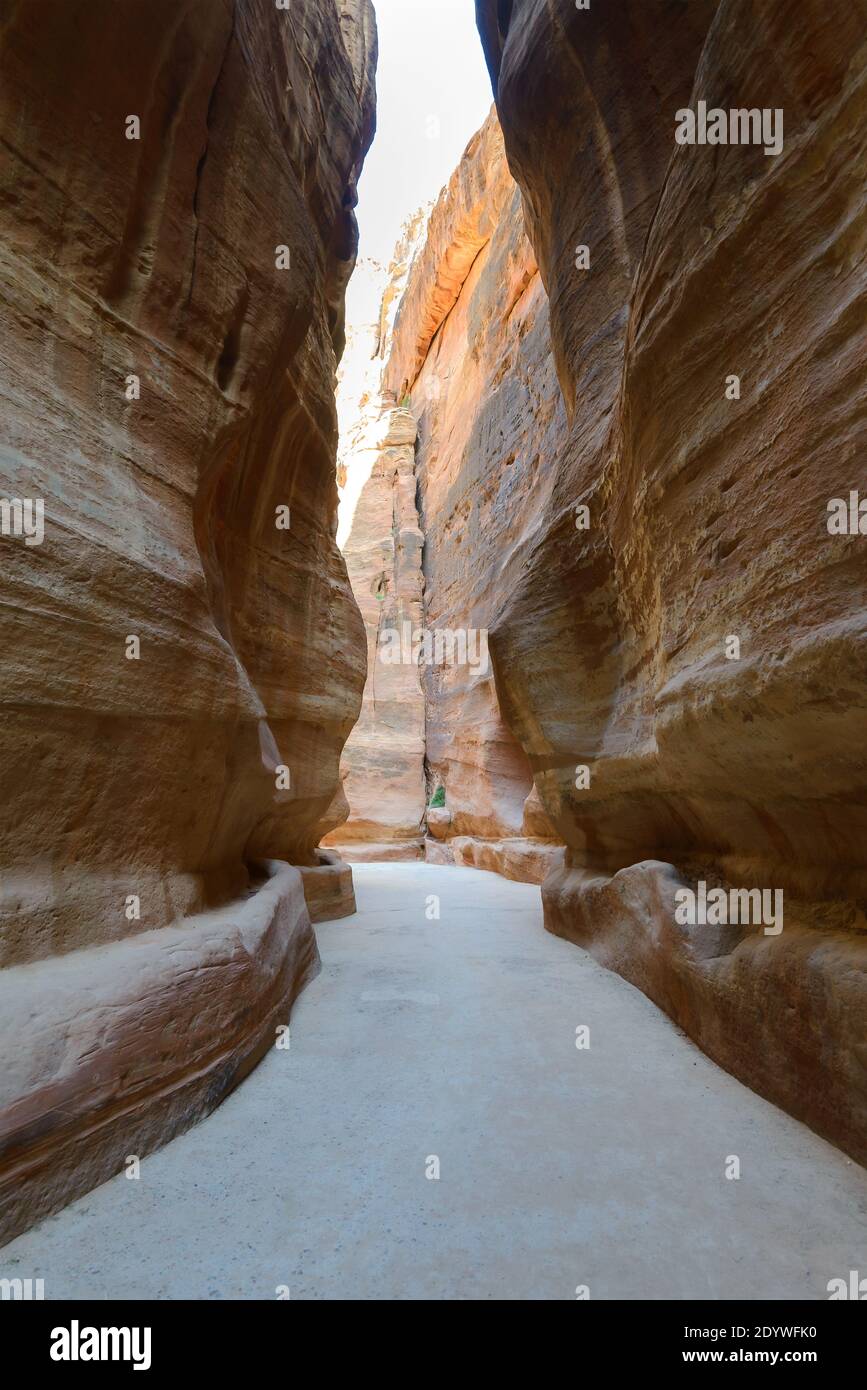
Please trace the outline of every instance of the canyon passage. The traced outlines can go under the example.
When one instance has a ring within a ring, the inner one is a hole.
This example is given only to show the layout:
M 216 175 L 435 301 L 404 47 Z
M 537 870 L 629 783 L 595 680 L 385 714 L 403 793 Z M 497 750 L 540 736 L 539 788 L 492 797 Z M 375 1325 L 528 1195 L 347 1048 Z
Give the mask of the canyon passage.
M 474 869 L 401 863 L 360 865 L 356 871 L 357 918 L 318 927 L 324 970 L 294 1006 L 290 1051 L 275 1050 L 210 1118 L 144 1161 L 142 1182 L 119 1175 L 5 1249 L 4 1264 L 46 1275 L 48 1293 L 61 1298 L 521 1299 L 824 1298 L 829 1251 L 845 1271 L 856 1268 L 867 1234 L 862 1171 L 834 1148 L 714 1066 L 636 989 L 542 927 L 538 888 Z M 724 1159 L 734 1150 L 742 1157 L 742 1178 L 727 1182 Z M 427 921 L 423 903 L 432 893 L 441 896 L 441 920 Z M 589 1048 L 575 1049 L 577 1024 L 589 1027 Z
M 867 539 L 858 523 L 864 468 L 867 0 L 642 0 L 641 5 L 407 1 L 97 0 L 53 8 L 20 0 L 0 27 L 0 237 L 5 331 L 0 349 L 0 632 L 4 641 L 0 873 L 0 1280 L 44 1279 L 47 1298 L 826 1299 L 863 1265 L 867 1220 Z M 678 139 L 678 118 L 698 106 L 727 117 L 744 138 L 716 144 Z

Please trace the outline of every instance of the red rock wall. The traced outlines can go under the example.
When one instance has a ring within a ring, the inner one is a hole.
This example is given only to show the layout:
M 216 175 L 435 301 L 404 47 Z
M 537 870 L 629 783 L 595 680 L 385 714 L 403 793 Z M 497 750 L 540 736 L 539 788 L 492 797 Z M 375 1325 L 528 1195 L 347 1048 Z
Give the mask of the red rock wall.
M 271 859 L 316 865 L 314 848 L 337 787 L 340 749 L 358 713 L 364 674 L 363 629 L 334 538 L 336 520 L 334 375 L 342 341 L 343 291 L 355 257 L 354 182 L 372 130 L 375 33 L 369 0 L 294 0 L 289 11 L 247 0 L 152 0 L 147 6 L 76 0 L 48 6 L 31 0 L 9 6 L 0 25 L 0 226 L 5 329 L 0 354 L 2 496 L 45 499 L 44 543 L 2 536 L 3 812 L 0 828 L 0 987 L 31 990 L 30 1031 L 3 1020 L 17 1061 L 0 1084 L 0 1196 L 13 1183 L 27 1195 L 3 1223 L 20 1225 L 114 1170 L 133 1132 L 151 1148 L 217 1100 L 260 1052 L 316 958 L 297 870 L 250 869 Z M 219 907 L 228 945 L 214 956 L 207 932 L 177 927 L 186 916 Z M 128 964 L 146 954 L 155 997 L 139 1002 Z M 115 1019 L 98 1087 L 91 1084 L 108 1017 Z M 75 990 L 91 979 L 88 1007 L 75 1022 Z M 194 977 L 210 964 L 212 995 L 199 998 Z M 283 885 L 274 910 L 255 905 L 273 882 Z M 241 970 L 236 945 L 247 933 L 253 958 Z M 178 1102 L 193 1071 L 204 1095 Z M 185 1034 L 193 1014 L 203 1026 L 195 1048 Z M 113 1015 L 118 978 L 125 979 L 123 1015 Z M 140 140 L 126 139 L 128 116 L 140 118 Z M 290 530 L 276 527 L 277 507 L 290 508 Z M 139 637 L 140 659 L 126 659 L 128 636 Z M 140 378 L 140 399 L 126 398 L 129 376 Z M 275 770 L 286 765 L 292 785 L 278 789 Z M 277 247 L 288 248 L 289 269 L 276 268 Z M 61 981 L 67 1004 L 50 1016 Z M 251 925 L 257 913 L 273 925 L 264 933 Z
M 543 803 L 569 848 L 566 866 L 543 889 L 548 927 L 581 942 L 647 992 L 723 1065 L 861 1158 L 867 1158 L 867 939 L 863 906 L 867 881 L 867 767 L 862 739 L 867 687 L 867 539 L 827 533 L 827 501 L 863 484 L 864 230 L 866 4 L 861 0 L 649 0 L 638 6 L 594 2 L 589 11 L 532 0 L 476 0 L 511 169 L 523 191 L 529 231 L 550 298 L 551 340 L 569 418 L 543 514 L 492 636 L 498 688 L 505 717 L 529 758 Z M 682 926 L 675 921 L 675 890 L 698 882 L 784 890 L 784 928 L 777 936 L 751 926 Z M 675 112 L 698 102 L 784 111 L 784 149 L 776 157 L 753 145 L 676 145 Z M 576 247 L 590 247 L 590 270 L 576 270 Z M 589 507 L 590 529 L 576 531 L 575 508 Z M 725 396 L 729 374 L 741 377 L 740 399 Z M 590 787 L 576 788 L 575 766 L 590 768 Z M 739 660 L 726 655 L 730 636 L 740 639 Z
M 565 430 L 565 416 L 550 350 L 546 296 L 524 228 L 521 197 L 507 167 L 499 125 L 494 112 L 468 148 L 430 217 L 426 242 L 414 263 L 397 317 L 385 381 L 396 394 L 407 390 L 419 425 L 416 467 L 422 529 L 424 533 L 425 625 L 429 632 L 464 632 L 475 661 L 438 663 L 422 669 L 426 701 L 426 751 L 430 789 L 445 788 L 445 808 L 428 812 L 427 857 L 435 861 L 473 864 L 528 881 L 540 881 L 562 850 L 537 799 L 527 757 L 502 717 L 491 662 L 483 659 L 482 633 L 493 627 L 521 575 L 523 557 L 545 507 L 555 474 L 550 464 Z

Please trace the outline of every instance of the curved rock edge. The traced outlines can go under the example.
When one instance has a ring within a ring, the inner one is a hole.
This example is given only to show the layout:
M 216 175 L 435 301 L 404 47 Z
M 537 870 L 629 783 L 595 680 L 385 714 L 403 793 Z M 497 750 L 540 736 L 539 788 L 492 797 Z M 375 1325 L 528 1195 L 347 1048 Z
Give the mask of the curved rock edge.
M 779 936 L 766 936 L 759 927 L 739 932 L 712 926 L 677 926 L 675 891 L 689 885 L 671 864 L 648 859 L 622 869 L 610 877 L 595 876 L 566 864 L 550 873 L 542 886 L 545 929 L 586 949 L 603 966 L 621 975 L 664 1011 L 714 1061 L 761 1096 L 784 1109 L 862 1164 L 867 1164 L 867 1048 L 862 1022 L 867 1015 L 867 938 L 845 930 L 818 930 L 799 919 L 798 905 L 787 902 L 785 926 Z
M 315 866 L 300 866 L 308 911 L 312 922 L 316 923 L 340 919 L 353 915 L 357 912 L 351 868 L 335 849 L 320 846 L 315 850 L 319 863 Z
M 0 1051 L 5 1059 L 0 1088 L 0 1244 L 117 1174 L 130 1154 L 142 1157 L 170 1141 L 215 1109 L 274 1045 L 278 1023 L 287 1021 L 294 999 L 319 971 L 320 961 L 299 870 L 276 860 L 263 866 L 268 877 L 246 900 L 117 942 L 6 970 L 0 974 Z

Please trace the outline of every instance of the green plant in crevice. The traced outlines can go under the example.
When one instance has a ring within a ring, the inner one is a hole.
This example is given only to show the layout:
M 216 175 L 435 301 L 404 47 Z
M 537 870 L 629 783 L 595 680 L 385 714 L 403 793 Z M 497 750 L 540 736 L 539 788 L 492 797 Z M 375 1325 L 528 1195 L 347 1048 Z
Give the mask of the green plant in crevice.
M 445 804 L 445 790 L 443 786 L 439 786 L 430 801 L 428 809 L 437 809 L 444 808 Z

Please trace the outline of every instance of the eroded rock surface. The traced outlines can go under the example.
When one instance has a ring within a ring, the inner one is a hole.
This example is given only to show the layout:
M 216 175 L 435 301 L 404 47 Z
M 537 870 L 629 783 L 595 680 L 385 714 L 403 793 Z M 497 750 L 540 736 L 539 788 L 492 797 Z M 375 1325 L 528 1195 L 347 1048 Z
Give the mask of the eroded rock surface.
M 355 501 L 350 531 L 344 545 L 347 568 L 366 628 L 368 672 L 360 718 L 348 741 L 344 755 L 344 789 L 351 811 L 348 821 L 329 837 L 352 859 L 357 843 L 368 846 L 361 854 L 374 853 L 370 846 L 389 847 L 389 858 L 419 858 L 425 802 L 424 756 L 425 738 L 425 708 L 418 667 L 395 650 L 393 660 L 383 660 L 385 636 L 419 628 L 422 618 L 422 533 L 418 523 L 414 466 L 415 420 L 410 410 L 385 407 L 352 459 L 348 484 L 354 484 L 359 468 L 367 476 Z
M 407 391 L 419 425 L 416 470 L 424 538 L 425 629 L 443 644 L 423 673 L 426 702 L 426 750 L 430 789 L 445 788 L 445 812 L 428 812 L 428 859 L 495 869 L 510 877 L 538 883 L 563 851 L 535 792 L 528 758 L 502 717 L 486 640 L 521 579 L 521 554 L 538 526 L 556 475 L 555 459 L 565 430 L 565 416 L 550 349 L 546 295 L 524 229 L 521 196 L 509 172 L 495 112 L 478 132 L 431 214 L 425 243 L 414 262 L 398 313 L 385 381 L 395 395 Z
M 867 683 L 867 539 L 827 532 L 827 503 L 863 483 L 864 275 L 865 74 L 867 7 L 863 0 L 711 0 L 552 6 L 544 0 L 476 1 L 512 173 L 523 191 L 528 229 L 550 299 L 551 340 L 568 417 L 537 524 L 517 560 L 521 570 L 494 624 L 492 643 L 502 710 L 531 765 L 543 804 L 568 848 L 566 864 L 543 887 L 548 926 L 583 943 L 647 992 L 722 1064 L 862 1159 L 867 1159 L 867 938 L 863 906 L 867 885 L 867 772 L 863 736 Z M 785 892 L 784 930 L 769 936 L 760 925 L 683 925 L 675 919 L 675 892 L 702 883 Z M 676 145 L 676 111 L 699 102 L 784 112 L 784 149 L 769 157 L 760 144 Z M 575 529 L 580 506 L 588 507 L 589 529 Z M 589 768 L 589 785 L 576 786 L 577 766 Z M 580 246 L 589 248 L 589 270 L 577 267 Z
M 349 860 L 408 860 L 422 857 L 425 804 L 425 705 L 418 667 L 412 661 L 381 659 L 388 634 L 417 630 L 422 622 L 422 533 L 417 512 L 415 465 L 416 419 L 383 384 L 396 314 L 426 226 L 427 210 L 423 208 L 406 222 L 389 265 L 365 261 L 353 289 L 366 291 L 367 315 L 354 328 L 341 369 L 337 400 L 341 427 L 339 466 L 341 490 L 338 537 L 366 630 L 367 674 L 360 716 L 342 754 L 343 792 L 334 818 L 342 821 L 325 840 Z
M 243 0 L 128 6 L 96 0 L 84 5 L 15 4 L 0 26 L 0 255 L 4 288 L 2 495 L 45 500 L 43 544 L 3 534 L 3 787 L 0 961 L 11 978 L 22 970 L 38 1001 L 79 981 L 89 1000 L 79 1023 L 73 1000 L 55 1020 L 3 1021 L 3 1052 L 17 1056 L 1 1081 L 3 1195 L 12 1181 L 25 1194 L 15 1212 L 3 1205 L 4 1234 L 115 1170 L 127 1132 L 143 1152 L 214 1104 L 267 1043 L 316 958 L 297 870 L 255 871 L 265 860 L 317 866 L 316 843 L 337 790 L 340 750 L 358 712 L 364 675 L 364 633 L 334 536 L 336 520 L 334 375 L 343 339 L 343 292 L 355 258 L 354 182 L 372 130 L 375 28 L 369 0 L 294 0 L 288 11 Z M 226 948 L 182 921 L 207 909 L 221 911 Z M 130 963 L 146 953 L 156 993 L 139 999 Z M 278 884 L 280 901 L 266 912 L 259 898 Z M 194 1070 L 198 1098 L 179 1102 Z M 257 936 L 249 925 L 264 914 L 273 927 Z M 47 1118 L 68 1101 L 68 1125 Z M 104 1052 L 103 1006 L 114 1031 Z M 199 969 L 212 990 L 194 989 Z

